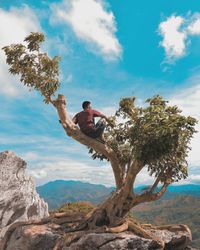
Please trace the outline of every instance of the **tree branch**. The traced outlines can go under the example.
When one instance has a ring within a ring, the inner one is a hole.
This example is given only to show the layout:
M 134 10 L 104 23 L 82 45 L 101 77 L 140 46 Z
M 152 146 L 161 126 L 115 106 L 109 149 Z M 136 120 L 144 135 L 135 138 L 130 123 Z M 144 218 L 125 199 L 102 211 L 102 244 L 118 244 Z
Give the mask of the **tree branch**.
M 133 186 L 133 184 L 137 175 L 143 167 L 143 164 L 137 160 L 134 159 L 130 164 L 128 170 L 127 175 L 125 179 L 125 185 L 124 185 L 126 190 L 132 190 Z
M 153 193 L 161 179 L 161 174 L 159 174 L 159 175 L 156 179 L 154 183 L 149 191 L 151 193 Z
M 135 199 L 134 199 L 132 203 L 133 203 L 133 207 L 134 206 L 140 203 L 155 201 L 161 198 L 166 191 L 168 186 L 169 186 L 170 182 L 166 181 L 168 182 L 165 182 L 159 192 L 156 193 L 152 193 L 150 189 L 150 191 L 147 191 L 140 195 L 137 195 Z
M 54 100 L 49 100 L 54 106 L 57 110 L 59 118 L 61 121 L 63 127 L 68 136 L 72 137 L 75 140 L 82 144 L 92 148 L 96 151 L 102 154 L 108 158 L 111 164 L 114 174 L 117 189 L 121 188 L 121 187 L 123 183 L 123 179 L 122 170 L 117 156 L 113 149 L 109 147 L 109 146 L 89 137 L 82 133 L 79 128 L 75 125 L 69 116 L 66 109 L 66 99 L 64 95 L 58 95 L 58 96 L 57 100 L 53 101 Z

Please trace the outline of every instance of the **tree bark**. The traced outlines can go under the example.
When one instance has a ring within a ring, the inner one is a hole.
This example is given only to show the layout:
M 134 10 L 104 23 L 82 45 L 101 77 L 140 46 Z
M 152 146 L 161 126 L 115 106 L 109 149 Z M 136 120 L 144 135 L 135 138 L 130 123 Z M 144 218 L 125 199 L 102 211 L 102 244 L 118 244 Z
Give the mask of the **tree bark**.
M 93 211 L 89 214 L 87 220 L 86 220 L 88 227 L 93 229 L 97 227 L 103 226 L 114 227 L 112 226 L 117 226 L 128 213 L 133 206 L 132 202 L 133 198 L 133 195 L 131 191 L 127 192 L 123 186 L 122 188 L 116 191 L 106 200 Z
M 92 148 L 96 151 L 106 156 L 110 162 L 113 170 L 117 189 L 121 189 L 123 182 L 123 172 L 116 154 L 113 149 L 109 147 L 109 146 L 87 136 L 80 131 L 70 118 L 67 112 L 66 107 L 66 99 L 64 95 L 58 95 L 58 99 L 54 101 L 51 101 L 51 102 L 57 110 L 59 118 L 61 122 L 64 129 L 68 136 L 70 136 L 75 140 L 82 144 Z
M 95 229 L 95 228 L 103 226 L 112 227 L 118 226 L 128 214 L 131 209 L 141 203 L 154 201 L 160 199 L 165 192 L 169 184 L 164 184 L 160 191 L 156 193 L 154 193 L 146 192 L 139 195 L 135 195 L 132 191 L 132 189 L 127 190 L 125 186 L 125 185 L 120 189 L 116 191 L 105 201 L 89 214 L 88 213 L 88 217 L 86 220 L 86 228 L 89 229 Z

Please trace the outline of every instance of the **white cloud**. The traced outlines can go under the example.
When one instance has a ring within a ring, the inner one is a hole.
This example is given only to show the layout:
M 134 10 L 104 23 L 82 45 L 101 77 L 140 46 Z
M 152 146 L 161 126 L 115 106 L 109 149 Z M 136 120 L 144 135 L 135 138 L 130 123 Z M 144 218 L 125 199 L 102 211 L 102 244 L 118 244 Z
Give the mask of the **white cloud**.
M 193 184 L 197 183 L 195 184 L 200 184 L 200 174 L 198 175 L 192 175 L 194 174 L 190 175 L 189 180 L 190 183 L 195 183 Z
M 115 113 L 117 109 L 118 108 L 116 108 L 113 106 L 107 106 L 109 107 L 104 107 L 100 109 L 99 109 L 101 113 L 105 114 L 107 116 L 111 116 L 115 115 Z
M 194 35 L 200 35 L 200 14 L 197 14 L 193 16 L 192 20 L 187 29 L 189 34 Z
M 21 8 L 12 8 L 8 11 L 0 8 L 0 48 L 14 43 L 22 42 L 27 35 L 32 31 L 41 31 L 41 29 L 37 18 L 34 12 L 29 7 L 25 6 Z M 13 96 L 18 96 L 23 89 L 17 82 L 19 81 L 17 77 L 11 76 L 8 72 L 8 67 L 6 64 L 6 59 L 3 51 L 0 49 L 0 94 L 2 95 L 14 97 Z
M 100 54 L 107 60 L 112 60 L 117 59 L 121 56 L 122 50 L 121 46 L 115 34 L 117 30 L 116 25 L 115 18 L 112 12 L 107 10 L 104 0 L 70 0 L 72 1 L 63 0 L 61 4 L 52 4 L 52 10 L 54 14 L 53 18 L 54 22 L 60 21 L 69 25 L 70 25 L 73 30 L 78 38 L 84 41 L 88 44 L 90 49 L 95 53 Z
M 187 80 L 192 82 L 192 81 L 196 83 L 194 86 L 187 88 L 174 95 L 170 100 L 170 103 L 176 105 L 180 108 L 182 109 L 184 115 L 191 116 L 195 117 L 199 122 L 200 120 L 200 115 L 199 111 L 200 103 L 200 77 L 196 77 L 193 79 L 189 79 Z M 199 152 L 200 144 L 200 121 L 196 126 L 196 130 L 199 132 L 194 135 L 194 136 L 191 142 L 191 146 L 192 150 L 189 152 L 188 163 L 189 161 L 189 166 L 194 167 L 196 166 L 199 170 L 199 174 L 200 172 L 200 156 Z
M 191 42 L 191 37 L 195 35 L 200 35 L 200 13 L 197 13 L 192 15 L 188 13 L 187 17 L 172 15 L 169 17 L 164 21 L 160 23 L 158 31 L 159 33 L 163 38 L 161 42 L 160 41 L 160 45 L 164 48 L 166 56 L 166 62 L 168 63 L 172 63 L 176 60 L 186 55 L 188 46 Z
M 43 184 L 47 182 L 60 179 L 65 180 L 78 180 L 95 184 L 102 184 L 108 186 L 113 186 L 114 184 L 114 178 L 113 173 L 111 167 L 107 165 L 101 166 L 90 165 L 90 164 L 82 162 L 68 158 L 58 161 L 48 162 L 41 164 L 37 164 L 32 168 L 27 171 L 36 179 L 36 183 L 39 185 Z
M 108 164 L 104 164 L 94 165 L 87 162 L 77 160 L 69 158 L 64 158 L 56 159 L 55 157 L 43 158 L 40 155 L 40 163 L 36 164 L 30 168 L 28 165 L 28 171 L 35 179 L 37 185 L 42 185 L 50 181 L 59 180 L 78 180 L 84 182 L 88 182 L 94 184 L 100 184 L 104 185 L 108 187 L 115 186 L 114 175 L 111 166 Z M 154 177 L 150 176 L 146 168 L 144 168 L 138 175 L 135 183 L 135 187 L 143 185 L 151 185 L 154 181 Z M 31 157 L 34 155 L 30 155 Z
M 168 60 L 172 60 L 172 59 L 181 57 L 185 54 L 186 46 L 185 42 L 187 37 L 185 32 L 180 29 L 182 24 L 184 23 L 184 19 L 180 16 L 175 16 L 173 15 L 159 25 L 159 31 L 163 39 L 160 44 L 160 45 L 164 47 L 166 55 L 168 59 Z

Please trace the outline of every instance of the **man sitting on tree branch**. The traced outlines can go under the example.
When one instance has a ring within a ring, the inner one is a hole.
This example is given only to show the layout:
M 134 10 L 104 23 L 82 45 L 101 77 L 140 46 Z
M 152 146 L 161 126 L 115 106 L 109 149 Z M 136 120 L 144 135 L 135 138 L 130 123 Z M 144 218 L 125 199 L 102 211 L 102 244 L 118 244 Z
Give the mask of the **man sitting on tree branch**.
M 82 111 L 78 113 L 73 117 L 73 121 L 74 123 L 79 125 L 81 131 L 88 136 L 92 138 L 97 138 L 104 142 L 103 137 L 103 133 L 106 126 L 106 122 L 104 121 L 110 122 L 109 118 L 107 117 L 103 114 L 98 111 L 92 109 L 91 104 L 92 103 L 88 101 L 84 101 L 82 104 L 83 111 Z M 94 118 L 96 117 L 101 117 L 101 118 L 95 125 L 95 121 Z
M 152 226 L 148 224 L 142 224 L 133 219 L 128 216 L 129 211 L 136 206 L 142 203 L 156 201 L 162 197 L 171 183 L 177 182 L 188 177 L 188 166 L 187 159 L 190 148 L 191 139 L 196 132 L 195 128 L 197 120 L 190 116 L 184 116 L 181 110 L 176 106 L 169 105 L 167 101 L 158 95 L 146 100 L 147 105 L 140 107 L 136 106 L 135 101 L 135 97 L 125 97 L 120 100 L 119 107 L 113 119 L 109 119 L 104 115 L 91 109 L 90 102 L 83 102 L 83 111 L 74 116 L 73 123 L 67 111 L 66 104 L 66 99 L 64 95 L 59 94 L 57 99 L 52 100 L 60 86 L 60 82 L 58 77 L 59 69 L 59 57 L 50 58 L 46 53 L 40 52 L 40 45 L 44 40 L 44 35 L 40 33 L 32 33 L 24 40 L 28 45 L 20 44 L 9 45 L 3 48 L 10 71 L 13 75 L 20 75 L 20 79 L 23 85 L 38 91 L 44 98 L 45 103 L 51 104 L 55 107 L 64 129 L 67 135 L 71 136 L 76 141 L 90 148 L 89 152 L 93 159 L 106 160 L 110 162 L 114 175 L 116 187 L 111 196 L 84 217 L 75 217 L 64 230 L 63 237 L 55 242 L 59 249 L 62 246 L 70 248 L 70 244 L 82 238 L 85 234 L 101 232 L 117 233 L 127 231 L 131 231 L 135 234 L 145 238 L 154 240 L 151 249 L 180 249 L 180 244 L 185 246 L 188 240 L 185 236 L 180 238 L 177 242 L 173 241 L 172 245 L 166 244 L 161 237 L 152 232 L 155 228 L 160 230 L 167 228 L 173 232 L 177 231 L 177 226 L 172 226 L 170 225 L 159 227 Z M 137 177 L 142 170 L 146 167 L 150 176 L 154 177 L 154 182 L 150 188 L 141 193 L 137 193 L 134 188 Z M 105 119 L 109 123 L 106 141 L 106 145 L 82 136 L 81 132 L 74 124 L 78 124 L 81 130 L 88 136 L 95 138 L 102 135 L 105 128 L 105 123 L 100 126 L 94 123 L 94 117 L 100 117 Z M 178 226 L 179 228 L 188 234 L 189 230 L 187 226 L 183 225 Z M 122 119 L 122 122 L 114 125 L 115 119 Z

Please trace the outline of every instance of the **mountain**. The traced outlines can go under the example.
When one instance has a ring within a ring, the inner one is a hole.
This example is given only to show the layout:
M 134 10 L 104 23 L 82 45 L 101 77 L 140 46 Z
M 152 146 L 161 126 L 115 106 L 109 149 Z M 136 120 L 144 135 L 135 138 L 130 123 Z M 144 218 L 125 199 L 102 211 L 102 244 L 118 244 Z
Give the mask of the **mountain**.
M 171 193 L 178 194 L 180 195 L 181 194 L 187 195 L 200 197 L 200 185 L 190 184 L 187 184 L 183 185 L 170 185 L 168 188 L 166 194 L 165 192 L 165 196 Z M 135 189 L 137 193 L 138 192 L 141 192 L 143 190 L 149 189 L 147 188 L 150 186 L 140 186 Z
M 37 187 L 37 191 L 40 195 L 48 204 L 50 209 L 58 208 L 59 207 L 66 202 L 83 201 L 89 201 L 95 204 L 97 204 L 104 200 L 114 189 L 115 188 L 108 188 L 102 185 L 96 185 L 88 183 L 84 183 L 80 181 L 73 181 L 55 180 L 57 181 L 50 182 L 42 186 Z
M 173 185 L 168 187 L 168 192 L 171 192 L 180 194 L 189 195 L 200 197 L 200 185 L 188 184 L 187 185 L 173 186 Z
M 133 209 L 133 216 L 140 220 L 147 223 L 151 223 L 159 225 L 176 223 L 181 224 L 187 224 L 191 228 L 193 235 L 193 247 L 200 247 L 200 230 L 199 232 L 200 224 L 200 185 L 195 185 L 189 184 L 180 186 L 174 185 L 170 186 L 168 190 L 160 200 L 154 202 L 146 203 L 139 205 Z M 49 208 L 52 209 L 57 208 L 67 202 L 78 201 L 89 201 L 95 204 L 97 204 L 106 199 L 112 192 L 115 188 L 108 188 L 102 185 L 96 185 L 79 181 L 68 181 L 58 180 L 46 184 L 37 188 L 37 191 L 44 200 L 49 204 Z M 134 190 L 139 193 L 149 188 L 147 186 L 140 186 Z
M 188 225 L 192 232 L 193 240 L 192 244 L 195 248 L 200 246 L 200 230 L 199 232 L 200 224 L 200 196 L 184 195 L 177 195 L 176 193 L 175 199 L 172 195 L 171 198 L 163 199 L 154 202 L 141 204 L 137 206 L 133 209 L 133 215 L 142 222 L 147 223 L 151 223 L 156 225 L 175 224 L 184 224 Z
M 68 180 L 70 181 L 60 180 L 56 180 L 48 183 L 42 186 L 37 187 L 37 191 L 40 195 L 49 205 L 50 210 L 59 207 L 66 202 L 81 201 L 88 201 L 97 204 L 103 201 L 107 197 L 109 196 L 114 189 L 114 187 L 107 188 L 103 185 L 99 185 L 87 183 L 84 183 L 80 181 L 76 181 Z M 175 185 L 169 186 L 168 190 L 165 194 L 162 199 L 169 199 L 174 198 L 180 195 L 187 195 L 191 196 L 200 197 L 200 185 L 187 184 L 189 185 L 185 185 L 177 186 Z M 139 193 L 148 188 L 148 186 L 140 186 L 135 189 L 136 192 Z

